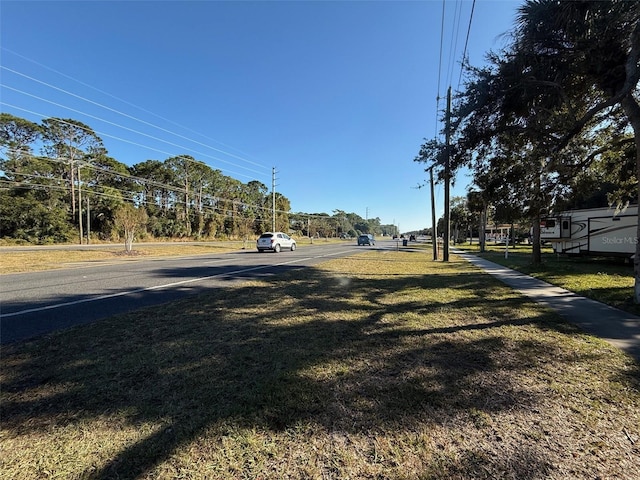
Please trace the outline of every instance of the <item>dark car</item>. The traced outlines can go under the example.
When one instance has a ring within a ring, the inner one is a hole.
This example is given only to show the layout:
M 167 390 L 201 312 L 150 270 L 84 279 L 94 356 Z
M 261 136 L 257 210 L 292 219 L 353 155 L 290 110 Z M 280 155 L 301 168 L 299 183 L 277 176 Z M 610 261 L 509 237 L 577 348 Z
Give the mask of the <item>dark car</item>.
M 375 245 L 375 241 L 373 235 L 369 234 L 363 234 L 358 237 L 358 246 L 365 245 Z

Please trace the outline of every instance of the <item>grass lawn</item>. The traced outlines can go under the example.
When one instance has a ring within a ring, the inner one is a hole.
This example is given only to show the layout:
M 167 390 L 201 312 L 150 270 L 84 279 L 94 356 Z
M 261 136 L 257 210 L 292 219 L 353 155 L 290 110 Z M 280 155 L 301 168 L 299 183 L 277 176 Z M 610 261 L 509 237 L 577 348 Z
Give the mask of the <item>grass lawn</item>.
M 493 479 L 640 478 L 640 365 L 604 341 L 584 334 L 456 256 L 448 264 L 432 262 L 428 250 L 372 251 L 264 280 L 238 284 L 157 308 L 150 308 L 2 349 L 0 451 L 0 479 L 76 478 L 199 479 Z
M 2 274 L 30 272 L 63 268 L 81 267 L 88 264 L 123 261 L 135 261 L 141 258 L 188 255 L 229 252 L 241 248 L 241 243 L 236 248 L 225 244 L 193 245 L 176 243 L 174 244 L 134 246 L 134 250 L 128 255 L 125 251 L 123 245 L 102 245 L 96 248 L 89 249 L 77 248 L 63 249 L 35 248 L 28 250 L 5 251 L 0 254 L 0 270 Z
M 543 249 L 543 264 L 535 267 L 531 263 L 531 246 L 509 246 L 508 258 L 505 258 L 505 246 L 489 246 L 487 252 L 480 254 L 478 245 L 463 244 L 454 247 L 477 255 L 494 262 L 511 268 L 574 292 L 579 295 L 593 299 L 640 316 L 640 306 L 633 303 L 634 275 L 632 262 L 625 264 L 622 259 L 616 259 L 596 257 L 575 257 L 559 256 L 553 253 L 551 249 Z

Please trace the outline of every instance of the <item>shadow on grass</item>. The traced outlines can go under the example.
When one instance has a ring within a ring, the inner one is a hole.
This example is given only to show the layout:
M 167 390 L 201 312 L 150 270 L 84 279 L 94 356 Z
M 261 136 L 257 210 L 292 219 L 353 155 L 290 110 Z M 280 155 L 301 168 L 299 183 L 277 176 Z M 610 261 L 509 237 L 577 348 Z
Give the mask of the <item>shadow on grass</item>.
M 8 355 L 15 351 L 21 356 L 1 390 L 12 398 L 2 403 L 3 428 L 33 434 L 46 430 L 54 421 L 66 424 L 107 415 L 124 416 L 129 423 L 154 422 L 164 426 L 135 444 L 124 448 L 105 468 L 84 471 L 86 478 L 135 478 L 149 473 L 176 451 L 219 423 L 281 431 L 307 423 L 332 431 L 363 433 L 409 428 L 418 422 L 441 425 L 470 410 L 492 413 L 531 408 L 540 400 L 515 380 L 541 362 L 559 362 L 557 347 L 542 340 L 505 338 L 501 329 L 530 328 L 576 333 L 572 327 L 541 311 L 533 316 L 518 316 L 523 300 L 518 295 L 504 295 L 503 287 L 479 274 L 437 274 L 421 276 L 349 279 L 314 269 L 292 271 L 264 282 L 217 290 L 158 309 L 143 310 L 58 334 L 8 350 Z M 544 478 L 552 467 L 546 458 L 523 448 L 520 458 L 504 459 L 505 468 L 520 478 Z M 426 302 L 413 299 L 390 301 L 398 294 L 413 289 L 445 289 L 466 293 L 455 300 L 443 298 Z M 463 475 L 490 460 L 478 454 L 461 459 L 457 467 Z M 435 321 L 421 324 L 419 318 L 433 317 Z M 561 361 L 579 361 L 575 356 Z
M 0 344 L 6 344 L 36 337 L 36 336 L 81 324 L 90 323 L 139 308 L 162 304 L 178 300 L 187 296 L 207 292 L 217 285 L 225 286 L 239 281 L 268 279 L 275 274 L 305 268 L 299 265 L 265 263 L 250 265 L 240 263 L 220 266 L 200 265 L 196 267 L 164 268 L 154 270 L 153 276 L 163 279 L 163 285 L 149 284 L 147 278 L 138 285 L 129 284 L 129 273 L 121 273 L 115 274 L 126 278 L 125 287 L 105 288 L 98 294 L 92 291 L 85 293 L 70 293 L 41 297 L 36 300 L 32 298 L 3 301 L 2 306 L 3 316 L 0 320 Z M 65 281 L 65 286 L 69 287 L 85 281 L 80 275 L 76 280 Z M 17 311 L 25 314 L 16 315 Z M 111 275 L 110 280 L 117 278 Z

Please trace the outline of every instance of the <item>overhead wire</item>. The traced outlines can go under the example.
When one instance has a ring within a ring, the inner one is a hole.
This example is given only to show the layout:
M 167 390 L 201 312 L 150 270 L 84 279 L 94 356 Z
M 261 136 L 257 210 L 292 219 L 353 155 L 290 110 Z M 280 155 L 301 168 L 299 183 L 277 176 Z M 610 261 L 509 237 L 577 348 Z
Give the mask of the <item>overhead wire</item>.
M 158 204 L 147 199 L 143 192 L 133 191 L 110 187 L 110 191 L 115 191 L 120 193 L 120 195 L 116 195 L 99 191 L 100 185 L 93 185 L 92 187 L 83 189 L 85 194 L 89 193 L 92 195 L 119 200 L 128 200 L 143 205 L 156 205 Z M 199 211 L 207 211 L 224 213 L 228 211 L 230 205 L 240 206 L 257 210 L 272 211 L 272 209 L 267 207 L 233 200 L 229 200 L 209 195 L 203 195 L 200 201 L 207 200 L 213 202 L 210 204 L 201 204 L 201 208 L 197 207 Z M 5 185 L 20 189 L 59 190 L 70 192 L 70 187 L 66 185 L 47 184 L 30 182 L 26 184 L 16 180 L 12 181 L 8 180 L 0 179 L 0 182 Z M 19 172 L 10 172 L 22 177 L 49 180 L 58 180 L 53 178 L 40 175 L 32 175 Z M 171 197 L 171 204 L 174 208 L 181 205 L 185 205 L 188 203 L 180 196 Z M 180 194 L 186 193 L 184 189 L 174 187 L 168 191 Z M 242 212 L 236 212 L 239 218 L 243 218 Z M 290 213 L 280 210 L 276 210 L 277 213 Z M 228 203 L 228 205 L 220 205 L 220 203 Z
M 190 151 L 199 155 L 206 157 L 241 168 L 245 169 L 252 172 L 260 174 L 265 174 L 258 171 L 205 153 L 194 150 L 188 147 L 171 142 L 163 139 L 116 123 L 73 108 L 29 93 L 0 83 L 0 87 L 2 87 L 30 97 L 68 110 L 105 123 L 157 141 L 182 149 L 186 151 Z
M 83 101 L 141 123 L 177 137 L 184 139 L 199 145 L 204 146 L 218 152 L 229 156 L 263 168 L 269 168 L 265 166 L 251 161 L 244 158 L 198 141 L 156 125 L 123 112 L 73 93 L 61 88 L 30 76 L 16 70 L 0 65 L 0 68 L 22 77 Z
M 167 133 L 205 147 L 263 169 L 269 168 L 264 165 L 235 154 L 198 141 L 141 119 L 87 98 L 73 93 L 54 85 L 0 64 L 0 67 L 4 70 L 65 94 L 151 127 L 155 128 Z M 7 48 L 0 46 L 1 49 L 35 64 L 39 66 L 126 104 L 193 133 L 230 149 L 245 154 L 241 150 L 218 141 L 136 105 L 106 92 L 22 55 Z M 80 114 L 145 137 L 194 152 L 192 148 L 182 146 L 124 126 L 61 104 L 4 84 L 1 87 L 10 89 L 16 92 Z M 91 130 L 96 134 L 145 149 L 171 156 L 183 157 L 183 156 L 111 134 L 96 130 Z M 50 115 L 39 113 L 30 109 L 4 102 L 0 99 L 0 104 L 27 113 L 45 118 L 50 117 Z M 195 153 L 256 173 L 261 172 L 200 152 Z M 226 169 L 219 169 L 248 178 L 255 178 L 248 175 Z M 307 214 L 301 214 L 306 217 L 315 218 L 325 218 L 325 215 Z M 276 211 L 279 212 L 291 214 L 291 211 Z M 236 202 L 233 200 L 223 199 L 223 201 Z M 266 208 L 255 205 L 254 208 Z
M 451 85 L 451 79 L 455 62 L 457 46 L 457 42 L 459 35 L 462 13 L 462 5 L 460 0 L 456 0 L 453 18 L 452 31 L 447 65 L 448 65 L 447 83 Z M 436 112 L 436 138 L 438 135 L 438 123 L 440 108 L 442 72 L 444 45 L 446 0 L 442 0 L 442 7 L 439 57 Z M 460 67 L 460 71 L 458 83 L 456 90 L 459 90 L 462 77 L 466 62 L 468 45 L 475 8 L 476 0 L 473 0 L 472 3 Z
M 160 188 L 172 193 L 182 195 L 188 192 L 187 190 L 175 185 L 166 184 L 145 178 L 132 175 L 128 173 L 116 172 L 112 170 L 103 168 L 86 161 L 75 161 L 83 167 L 99 171 L 125 179 L 137 182 L 138 184 Z M 254 204 L 209 194 L 205 194 L 202 198 L 216 203 L 221 202 L 227 203 L 233 205 L 269 212 L 274 211 L 271 207 Z M 124 198 L 133 201 L 141 201 L 136 197 L 143 192 L 133 192 L 115 187 L 111 186 L 110 189 L 123 193 L 122 197 L 113 196 L 109 197 L 115 199 Z M 45 179 L 50 181 L 61 180 L 57 177 L 49 177 L 41 175 L 34 175 L 5 168 L 4 173 L 10 173 L 24 177 Z M 34 157 L 42 160 L 65 164 L 69 162 L 63 158 L 44 157 Z M 13 186 L 21 188 L 30 188 L 20 182 L 4 180 L 0 179 L 4 184 L 13 184 Z M 185 205 L 186 203 L 181 196 L 172 199 L 172 205 Z M 220 207 L 207 205 L 207 211 L 218 211 L 224 213 L 225 207 Z M 306 217 L 313 218 L 325 218 L 321 215 L 309 214 L 302 214 Z M 294 216 L 298 214 L 283 210 L 276 209 L 276 213 L 285 213 Z M 40 188 L 54 187 L 54 185 L 50 185 L 38 184 Z M 64 186 L 55 188 L 70 191 L 69 187 Z M 96 186 L 92 186 L 89 192 L 99 194 L 95 191 Z M 145 205 L 152 203 L 152 202 L 143 201 Z M 18 152 L 13 149 L 7 149 L 7 151 Z M 238 212 L 241 219 L 242 212 Z M 102 194 L 102 196 L 108 196 L 108 194 Z
M 101 137 L 112 138 L 116 140 L 146 149 L 165 154 L 170 157 L 180 157 L 187 158 L 182 154 L 178 154 L 175 152 L 170 152 L 146 145 L 141 144 L 136 142 L 119 137 L 97 130 L 91 130 Z M 20 111 L 45 118 L 46 118 L 46 115 L 41 113 L 32 111 L 15 105 L 0 101 L 1 104 Z M 252 179 L 256 177 L 233 171 L 228 169 L 220 168 L 221 171 L 225 171 L 240 176 Z M 77 127 L 77 125 L 72 124 L 61 119 L 57 119 L 58 122 Z
M 203 143 L 133 116 L 63 89 L 10 68 L 0 65 L 0 68 L 65 94 L 128 118 L 180 138 L 250 164 L 264 169 L 268 167 L 231 153 Z M 267 172 L 260 172 L 254 169 L 202 152 L 197 151 L 192 148 L 179 145 L 127 127 L 121 124 L 110 122 L 106 120 L 32 94 L 3 84 L 3 87 L 45 102 L 61 107 L 115 126 L 149 138 L 169 144 L 199 155 L 203 155 L 214 160 L 263 175 L 267 175 Z M 171 156 L 179 156 L 175 153 L 168 152 L 146 145 L 100 131 L 100 135 L 146 149 L 155 151 Z M 0 98 L 0 104 L 46 118 L 47 114 L 40 114 L 24 108 L 4 102 Z M 254 177 L 227 169 L 223 169 L 231 173 L 249 178 Z
M 472 0 L 472 4 L 467 31 L 464 48 L 462 57 L 462 61 L 458 83 L 456 90 L 459 90 L 462 78 L 463 73 L 467 59 L 467 55 L 468 41 L 469 41 L 475 6 L 476 0 Z
M 25 60 L 73 81 L 118 101 L 133 107 L 141 111 L 173 125 L 202 137 L 225 147 L 231 149 L 248 156 L 248 154 L 237 148 L 203 134 L 169 119 L 166 118 L 142 107 L 82 81 L 64 73 L 50 67 L 30 58 L 20 54 L 4 46 L 0 46 L 1 49 Z
M 448 71 L 447 76 L 447 84 L 451 86 L 451 81 L 456 57 L 458 37 L 459 36 L 460 20 L 462 9 L 460 0 L 456 0 L 455 6 L 453 27 L 451 31 L 451 41 L 450 50 Z
M 438 127 L 439 123 L 441 93 L 441 86 L 443 71 L 444 38 L 446 21 L 446 0 L 442 0 L 441 27 L 440 38 L 439 55 L 437 89 L 434 138 L 439 138 L 439 131 Z M 462 6 L 460 0 L 456 0 L 455 5 L 452 28 L 451 43 L 449 50 L 449 57 L 447 62 L 448 68 L 447 82 L 450 84 L 456 55 L 457 46 L 457 42 L 462 16 Z M 460 68 L 458 83 L 456 90 L 459 90 L 463 72 L 466 64 L 467 52 L 474 12 L 476 0 L 473 0 L 470 13 Z

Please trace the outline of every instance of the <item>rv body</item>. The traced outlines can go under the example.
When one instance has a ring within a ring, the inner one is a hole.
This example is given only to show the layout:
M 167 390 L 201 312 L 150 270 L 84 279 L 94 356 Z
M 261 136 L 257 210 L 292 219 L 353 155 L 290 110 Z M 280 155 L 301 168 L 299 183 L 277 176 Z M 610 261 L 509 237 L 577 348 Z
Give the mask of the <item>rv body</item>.
M 633 205 L 620 210 L 613 208 L 602 208 L 567 211 L 556 215 L 543 218 L 541 222 L 541 241 L 551 242 L 555 253 L 563 254 L 586 255 L 617 256 L 633 257 L 636 251 L 637 237 L 638 211 L 637 205 Z

